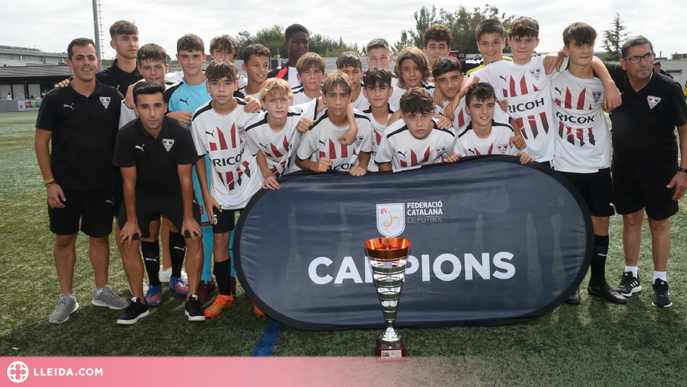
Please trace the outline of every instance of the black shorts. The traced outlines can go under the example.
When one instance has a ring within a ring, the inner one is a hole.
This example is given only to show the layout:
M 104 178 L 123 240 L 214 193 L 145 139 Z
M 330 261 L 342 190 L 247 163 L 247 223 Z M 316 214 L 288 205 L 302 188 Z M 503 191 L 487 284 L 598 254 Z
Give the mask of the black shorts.
M 136 211 L 139 227 L 142 233 L 142 237 L 146 237 L 150 236 L 149 227 L 151 221 L 160 219 L 160 215 L 164 213 L 180 232 L 182 228 L 184 213 L 184 206 L 181 194 L 167 196 L 154 194 L 141 190 L 136 190 Z M 119 215 L 119 225 L 122 229 L 127 221 L 126 204 L 122 202 Z M 197 201 L 194 196 L 193 203 L 193 217 L 200 225 L 200 209 Z
M 678 211 L 678 202 L 672 199 L 676 188 L 668 189 L 667 186 L 677 171 L 657 170 L 653 174 L 641 175 L 623 167 L 614 162 L 612 166 L 614 194 L 614 203 L 619 214 L 632 214 L 644 208 L 648 217 L 654 220 L 663 220 L 668 218 Z
M 80 230 L 89 236 L 99 238 L 106 237 L 112 232 L 112 224 L 115 206 L 114 190 L 112 189 L 83 191 L 66 189 L 62 188 L 66 201 L 62 204 L 65 204 L 65 208 L 48 208 L 51 232 L 58 235 L 71 235 L 79 232 L 79 223 L 81 220 L 81 226 Z
M 212 225 L 214 235 L 215 234 L 221 234 L 232 231 L 234 229 L 236 221 L 236 213 L 240 214 L 242 210 L 229 210 L 223 209 L 220 213 L 217 208 L 213 209 L 215 217 L 217 223 Z
M 609 217 L 615 214 L 613 202 L 613 183 L 611 177 L 610 168 L 601 169 L 594 173 L 578 173 L 560 172 L 560 174 L 573 184 L 583 198 L 589 209 L 592 216 L 601 217 Z

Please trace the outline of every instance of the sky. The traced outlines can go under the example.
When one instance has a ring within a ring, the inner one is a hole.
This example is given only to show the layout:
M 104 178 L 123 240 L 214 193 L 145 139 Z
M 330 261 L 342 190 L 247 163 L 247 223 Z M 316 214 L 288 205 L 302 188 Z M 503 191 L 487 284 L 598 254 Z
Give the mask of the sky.
M 185 0 L 101 0 L 102 21 L 104 36 L 104 58 L 113 58 L 116 54 L 109 46 L 109 27 L 113 22 L 123 19 L 133 21 L 138 26 L 141 44 L 154 42 L 161 45 L 171 54 L 175 53 L 176 39 L 187 33 L 195 33 L 205 41 L 207 50 L 211 38 L 224 33 L 236 36 L 239 31 L 247 30 L 254 34 L 261 28 L 276 25 L 285 27 L 293 23 L 303 24 L 312 32 L 364 46 L 373 38 L 383 37 L 391 44 L 400 39 L 401 30 L 415 28 L 414 14 L 423 4 L 417 1 L 395 0 L 358 1 L 272 0 L 189 1 Z M 500 0 L 489 3 L 509 15 L 534 17 L 540 23 L 540 42 L 537 52 L 546 52 L 562 47 L 562 30 L 572 22 L 583 21 L 593 26 L 598 32 L 596 50 L 602 50 L 602 34 L 610 25 L 617 11 L 631 35 L 644 35 L 652 41 L 657 55 L 662 52 L 664 57 L 676 52 L 687 53 L 687 42 L 684 38 L 684 18 L 687 13 L 687 2 L 659 0 L 652 2 L 632 0 L 573 0 L 529 1 Z M 74 37 L 94 37 L 92 0 L 36 0 L 21 2 L 4 0 L 0 20 L 0 45 L 30 47 L 49 52 L 66 52 L 67 45 Z M 486 0 L 465 0 L 461 2 L 440 0 L 432 3 L 438 8 L 453 12 L 461 5 L 469 9 L 485 6 Z

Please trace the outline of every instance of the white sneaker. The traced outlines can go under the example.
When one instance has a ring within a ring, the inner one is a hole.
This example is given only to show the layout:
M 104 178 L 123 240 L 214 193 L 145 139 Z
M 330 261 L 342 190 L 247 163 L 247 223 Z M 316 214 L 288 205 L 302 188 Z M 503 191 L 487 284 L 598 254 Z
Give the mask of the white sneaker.
M 160 282 L 169 282 L 171 277 L 172 272 L 172 268 L 170 266 L 167 270 L 163 270 L 161 266 L 159 273 L 159 278 Z M 182 269 L 181 272 L 181 279 L 185 282 L 183 283 L 188 283 L 188 277 L 186 272 Z

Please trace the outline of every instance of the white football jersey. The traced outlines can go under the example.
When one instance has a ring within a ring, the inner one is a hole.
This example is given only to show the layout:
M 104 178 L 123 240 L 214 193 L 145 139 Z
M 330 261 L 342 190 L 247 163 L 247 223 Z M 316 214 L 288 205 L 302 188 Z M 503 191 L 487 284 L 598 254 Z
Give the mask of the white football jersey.
M 244 208 L 254 193 L 260 189 L 264 179 L 256 161 L 255 154 L 251 153 L 247 146 L 244 130 L 246 123 L 258 114 L 244 112 L 245 102 L 237 98 L 239 104 L 231 113 L 224 115 L 217 113 L 211 106 L 211 101 L 198 108 L 193 116 L 192 125 L 193 139 L 199 156 L 209 155 L 212 167 L 211 195 L 223 209 L 240 209 Z
M 498 61 L 490 64 L 473 74 L 482 82 L 489 82 L 494 88 L 498 100 L 507 99 L 509 107 L 509 114 L 517 121 L 530 153 L 537 161 L 544 162 L 552 160 L 554 151 L 553 120 L 550 93 L 551 80 L 559 73 L 555 72 L 546 75 L 543 63 L 543 56 L 531 57 L 530 63 L 519 65 L 509 61 Z
M 480 138 L 473 130 L 471 123 L 461 132 L 459 133 L 454 152 L 463 156 L 471 156 L 499 154 L 502 155 L 516 155 L 520 152 L 527 152 L 527 148 L 520 150 L 514 145 L 510 146 L 510 140 L 514 135 L 514 130 L 510 125 L 496 122 L 492 120 L 492 130 L 488 137 L 484 138 Z
M 362 89 L 364 87 L 361 81 L 361 88 L 360 93 L 357 99 L 356 100 L 351 102 L 353 108 L 358 110 L 361 111 L 368 109 L 370 105 L 368 99 L 366 98 Z
M 456 136 L 453 128 L 445 129 L 438 128 L 436 124 L 437 119 L 433 119 L 433 128 L 429 134 L 423 139 L 419 139 L 414 137 L 403 120 L 398 120 L 386 128 L 380 145 L 375 158 L 376 164 L 391 163 L 393 169 L 408 168 L 423 165 L 433 164 L 442 162 L 442 157 L 448 157 L 453 151 L 456 140 Z
M 371 157 L 367 170 L 370 172 L 375 172 L 379 171 L 378 165 L 374 162 L 377 151 L 380 144 L 383 136 L 386 129 L 386 123 L 382 124 L 375 119 L 370 108 L 361 112 L 369 118 L 371 124 L 372 130 L 372 136 L 373 141 L 372 148 Z M 388 115 L 387 113 L 387 122 L 393 113 L 394 113 L 389 106 L 387 102 Z
M 246 94 L 245 87 L 246 89 L 246 86 L 242 86 L 244 87 L 240 87 L 236 92 L 235 95 L 236 97 L 238 93 L 239 98 L 244 98 L 247 96 L 256 99 L 260 100 L 260 95 L 259 90 L 257 93 L 251 94 Z
M 601 169 L 610 168 L 611 145 L 608 127 L 602 107 L 604 98 L 604 88 L 602 83 L 598 78 L 590 79 L 577 78 L 565 70 L 559 76 L 552 80 L 551 93 L 556 131 L 555 138 L 555 151 L 553 161 L 554 169 L 565 172 L 586 173 L 593 173 Z
M 293 100 L 291 105 L 293 106 L 305 104 L 310 102 L 314 99 L 309 97 L 305 94 L 304 88 L 302 86 L 300 87 L 292 88 Z
M 400 100 L 401 96 L 405 94 L 407 90 L 396 86 L 392 86 L 394 87 L 392 94 L 389 98 L 389 103 L 392 109 L 396 111 L 400 109 Z M 422 83 L 420 86 L 432 96 L 435 88 L 434 84 L 428 84 Z
M 122 101 L 121 106 L 120 112 L 119 129 L 120 129 L 128 123 L 138 118 L 134 110 L 127 107 L 126 106 L 124 101 Z
M 308 131 L 304 134 L 296 154 L 300 160 L 310 159 L 312 161 L 317 162 L 322 156 L 332 160 L 332 164 L 331 169 L 338 171 L 347 171 L 359 164 L 359 156 L 361 152 L 371 153 L 372 149 L 372 131 L 370 121 L 367 117 L 363 115 L 355 114 L 356 122 L 358 129 L 356 138 L 353 144 L 346 146 L 339 143 L 338 139 L 346 133 L 350 127 L 348 124 L 342 127 L 332 124 L 327 115 L 325 110 L 321 116 Z
M 467 112 L 465 108 L 465 98 L 462 98 L 458 106 L 454 112 L 453 127 L 459 134 L 471 121 L 471 116 Z M 511 117 L 497 104 L 494 110 L 494 115 L 493 119 L 497 122 L 505 123 L 509 123 Z M 435 105 L 434 113 L 443 115 L 446 107 L 451 101 L 444 100 L 443 106 Z
M 317 108 L 318 100 L 316 99 L 307 104 L 289 107 L 287 121 L 283 128 L 278 131 L 272 129 L 267 120 L 267 112 L 263 111 L 249 121 L 246 125 L 245 134 L 251 154 L 256 154 L 260 150 L 265 156 L 267 165 L 275 176 L 279 177 L 291 172 L 301 170 L 295 164 L 294 158 L 303 134 L 296 129 L 300 120 L 305 117 L 315 120 L 315 113 Z

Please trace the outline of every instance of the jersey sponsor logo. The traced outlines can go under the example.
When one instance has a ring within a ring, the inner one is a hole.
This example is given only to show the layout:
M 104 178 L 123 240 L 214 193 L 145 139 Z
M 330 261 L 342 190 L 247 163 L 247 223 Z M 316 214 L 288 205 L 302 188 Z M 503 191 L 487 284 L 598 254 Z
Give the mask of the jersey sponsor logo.
M 661 100 L 661 98 L 659 97 L 649 95 L 647 98 L 647 99 L 650 109 L 653 109 Z
M 530 72 L 534 78 L 535 77 L 538 81 L 539 80 L 540 74 L 540 68 L 536 68 L 538 69 L 530 70 Z
M 392 203 L 390 204 L 376 204 L 376 211 L 377 229 L 383 236 L 390 237 L 395 237 L 401 234 L 405 229 L 405 203 Z
M 163 145 L 167 152 L 169 152 L 173 145 L 175 141 L 174 139 L 163 139 L 162 141 Z
M 100 101 L 104 107 L 106 109 L 107 109 L 110 103 L 111 99 L 110 97 L 100 97 Z
M 594 123 L 594 117 L 593 115 L 587 116 L 576 116 L 560 113 L 562 112 L 556 112 L 556 115 L 559 120 L 571 123 L 578 124 L 583 124 Z
M 65 104 L 63 104 L 63 107 L 72 109 L 73 111 L 75 110 L 73 106 L 74 103 L 73 103 L 69 105 Z
M 598 102 L 604 93 L 601 91 L 592 91 L 592 93 L 595 103 L 599 103 Z
M 188 105 L 189 105 L 188 102 L 188 97 L 186 100 L 179 98 L 180 103 L 181 102 L 183 102 Z
M 146 145 L 144 144 L 140 145 L 139 147 L 139 145 L 135 145 L 136 150 L 137 149 L 139 149 L 143 152 L 144 152 L 144 148 L 142 148 Z
M 530 101 L 525 103 L 521 103 L 508 106 L 509 113 L 513 114 L 519 112 L 526 112 L 534 109 L 541 106 L 544 106 L 545 102 L 543 97 L 534 101 Z

